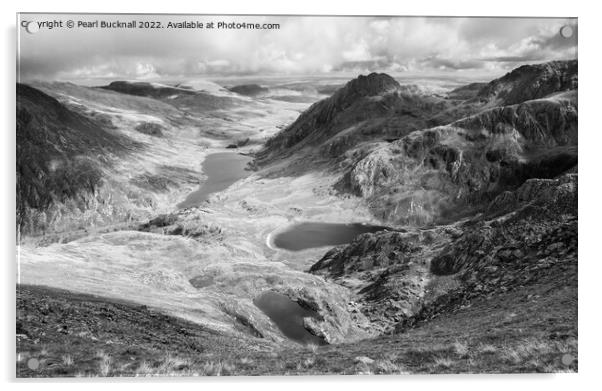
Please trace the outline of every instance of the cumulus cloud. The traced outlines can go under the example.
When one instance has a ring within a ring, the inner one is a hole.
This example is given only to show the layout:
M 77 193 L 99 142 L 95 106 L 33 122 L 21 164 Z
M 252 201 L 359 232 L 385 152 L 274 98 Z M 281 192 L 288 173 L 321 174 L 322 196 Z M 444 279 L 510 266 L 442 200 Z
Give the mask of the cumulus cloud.
M 115 21 L 142 20 L 168 22 L 196 21 L 205 23 L 213 21 L 257 23 L 279 23 L 279 30 L 138 29 L 62 29 L 42 30 L 36 34 L 29 34 L 20 29 L 20 73 L 23 80 L 32 79 L 88 80 L 108 78 L 143 79 L 240 75 L 283 75 L 381 71 L 396 73 L 480 73 L 498 74 L 523 63 L 573 58 L 577 57 L 577 27 L 575 19 L 540 18 L 478 18 L 368 17 L 187 16 L 67 15 L 23 15 L 23 20 L 96 20 Z M 568 24 L 573 27 L 574 35 L 568 39 L 558 34 L 561 27 Z

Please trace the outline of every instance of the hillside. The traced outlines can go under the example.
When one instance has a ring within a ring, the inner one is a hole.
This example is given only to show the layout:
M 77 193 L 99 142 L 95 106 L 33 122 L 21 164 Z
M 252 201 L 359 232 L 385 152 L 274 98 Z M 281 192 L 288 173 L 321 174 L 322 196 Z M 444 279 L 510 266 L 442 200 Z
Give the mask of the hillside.
M 515 69 L 504 76 L 489 83 L 480 90 L 477 95 L 478 100 L 491 102 L 497 105 L 511 105 L 530 100 L 542 98 L 553 93 L 578 89 L 577 73 L 578 67 L 577 60 L 571 60 L 569 61 L 554 61 L 541 64 L 529 65 L 525 65 Z
M 103 127 L 100 123 L 72 111 L 52 97 L 27 85 L 17 83 L 17 224 L 23 233 L 47 229 L 47 221 L 42 220 L 36 216 L 36 211 L 45 211 L 55 203 L 73 202 L 82 210 L 87 208 L 87 203 L 98 189 L 103 175 L 103 168 L 111 165 L 112 159 L 136 147 L 136 143 Z
M 338 188 L 364 197 L 379 218 L 397 223 L 424 224 L 454 218 L 454 209 L 472 213 L 472 207 L 483 206 L 502 191 L 514 189 L 530 178 L 552 178 L 577 165 L 577 109 L 576 94 L 566 94 L 552 98 L 528 101 L 521 104 L 489 109 L 446 125 L 414 132 L 400 139 L 377 148 L 352 166 L 338 183 Z
M 115 81 L 106 86 L 98 87 L 100 88 L 125 94 L 152 98 L 164 101 L 179 108 L 185 109 L 194 112 L 203 112 L 209 110 L 218 110 L 232 108 L 241 104 L 235 93 L 230 95 L 222 93 L 216 94 L 213 91 L 197 90 L 186 85 L 178 86 L 172 86 L 159 83 L 123 81 Z
M 296 159 L 301 159 L 309 167 L 313 167 L 312 161 L 328 162 L 341 160 L 345 153 L 365 143 L 399 138 L 411 132 L 432 125 L 431 117 L 448 107 L 448 102 L 440 98 L 417 93 L 410 88 L 405 88 L 388 75 L 373 73 L 366 76 L 361 76 L 349 82 L 330 97 L 316 103 L 300 115 L 298 119 L 277 135 L 267 141 L 264 148 L 258 152 L 256 162 L 261 167 L 292 156 Z

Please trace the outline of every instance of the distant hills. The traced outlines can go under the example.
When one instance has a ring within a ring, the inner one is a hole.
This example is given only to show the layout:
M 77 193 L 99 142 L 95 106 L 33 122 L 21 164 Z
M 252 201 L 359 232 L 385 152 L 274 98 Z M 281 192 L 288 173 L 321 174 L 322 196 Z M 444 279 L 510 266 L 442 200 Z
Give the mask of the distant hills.
M 195 95 L 198 93 L 192 89 L 180 88 L 155 83 L 143 82 L 115 81 L 106 86 L 100 87 L 101 88 L 127 94 L 157 98 L 167 98 L 171 96 L 186 95 Z
M 100 88 L 134 96 L 147 97 L 167 102 L 176 107 L 185 109 L 194 112 L 204 112 L 208 110 L 223 109 L 231 108 L 240 105 L 240 97 L 223 89 L 219 90 L 219 86 L 208 83 L 199 87 L 204 89 L 199 90 L 187 85 L 172 85 L 150 82 L 124 81 L 113 81 L 109 85 L 98 87 Z
M 242 95 L 251 96 L 255 96 L 267 93 L 269 89 L 256 84 L 246 84 L 244 85 L 239 85 L 229 88 L 229 90 L 238 94 Z

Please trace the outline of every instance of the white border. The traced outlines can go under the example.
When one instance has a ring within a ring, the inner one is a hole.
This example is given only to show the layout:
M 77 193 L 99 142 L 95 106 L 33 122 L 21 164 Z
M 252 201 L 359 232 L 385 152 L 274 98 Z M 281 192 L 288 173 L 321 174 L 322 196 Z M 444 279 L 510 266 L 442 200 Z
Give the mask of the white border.
M 156 379 L 138 384 L 148 390 L 162 390 L 168 382 L 178 382 L 177 386 L 186 388 L 213 387 L 228 390 L 237 390 L 243 386 L 246 390 L 265 390 L 286 388 L 291 391 L 312 388 L 344 388 L 350 390 L 364 390 L 368 387 L 400 387 L 417 390 L 432 389 L 470 389 L 507 390 L 511 388 L 543 387 L 547 390 L 562 390 L 587 388 L 601 381 L 594 376 L 599 372 L 601 345 L 597 331 L 600 327 L 598 280 L 601 276 L 599 238 L 601 217 L 599 204 L 601 176 L 600 149 L 602 145 L 602 125 L 599 117 L 602 70 L 600 58 L 600 13 L 596 12 L 595 2 L 575 2 L 548 0 L 544 2 L 528 2 L 524 0 L 507 0 L 499 2 L 473 1 L 414 1 L 410 2 L 374 0 L 327 2 L 323 0 L 301 0 L 293 2 L 252 0 L 198 2 L 174 0 L 159 2 L 126 2 L 122 0 L 102 0 L 91 4 L 76 0 L 66 1 L 3 1 L 1 14 L 3 31 L 2 82 L 2 152 L 1 157 L 3 185 L 0 193 L 2 209 L 3 278 L 4 308 L 8 309 L 2 318 L 2 378 L 9 388 L 32 389 L 42 386 L 47 390 L 81 389 L 105 390 L 107 385 L 103 383 L 52 381 L 45 385 L 35 381 L 14 381 L 15 353 L 14 323 L 15 227 L 15 94 L 16 12 L 112 12 L 271 14 L 418 15 L 465 16 L 550 16 L 579 18 L 579 40 L 580 118 L 579 122 L 580 140 L 579 166 L 581 185 L 580 191 L 579 246 L 580 262 L 579 291 L 579 374 L 494 376 L 490 375 L 377 377 L 292 377 L 288 378 Z M 111 380 L 111 388 L 130 388 L 141 381 L 123 380 Z

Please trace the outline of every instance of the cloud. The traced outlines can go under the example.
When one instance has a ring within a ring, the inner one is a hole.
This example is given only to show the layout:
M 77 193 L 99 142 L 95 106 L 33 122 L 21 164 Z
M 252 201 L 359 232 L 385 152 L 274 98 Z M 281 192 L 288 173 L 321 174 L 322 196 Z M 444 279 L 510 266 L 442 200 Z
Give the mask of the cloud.
M 544 29 L 535 34 L 523 38 L 517 42 L 511 45 L 506 50 L 496 50 L 496 55 L 484 57 L 480 60 L 484 61 L 514 63 L 571 58 L 577 58 L 577 25 L 573 23 L 569 23 L 574 32 L 572 37 L 563 37 L 560 33 L 560 26 L 556 29 L 552 28 Z
M 167 22 L 197 21 L 206 23 L 212 21 L 280 24 L 279 30 L 167 29 L 62 29 L 44 30 L 32 35 L 21 31 L 19 68 L 23 80 L 36 78 L 69 80 L 103 78 L 141 79 L 241 75 L 283 75 L 378 71 L 427 73 L 480 72 L 499 74 L 520 63 L 558 59 L 575 58 L 577 52 L 576 19 L 527 18 L 457 18 L 389 17 L 212 16 L 146 15 L 134 19 Z M 133 19 L 125 15 L 25 15 L 29 19 L 39 20 L 58 19 L 86 20 L 95 19 L 109 21 Z M 560 26 L 571 24 L 575 33 L 570 39 L 559 36 Z
M 436 56 L 424 58 L 421 62 L 422 65 L 428 68 L 433 68 L 441 70 L 449 69 L 452 70 L 473 69 L 477 69 L 485 67 L 485 62 L 478 60 L 467 60 L 448 58 L 441 58 Z

